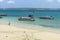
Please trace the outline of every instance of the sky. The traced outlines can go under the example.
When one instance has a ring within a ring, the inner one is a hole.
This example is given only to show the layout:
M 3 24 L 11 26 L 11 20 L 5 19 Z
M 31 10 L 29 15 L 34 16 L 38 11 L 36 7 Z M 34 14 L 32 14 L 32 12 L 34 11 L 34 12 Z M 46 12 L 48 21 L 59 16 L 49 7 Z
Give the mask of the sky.
M 60 8 L 60 0 L 0 0 L 0 8 Z

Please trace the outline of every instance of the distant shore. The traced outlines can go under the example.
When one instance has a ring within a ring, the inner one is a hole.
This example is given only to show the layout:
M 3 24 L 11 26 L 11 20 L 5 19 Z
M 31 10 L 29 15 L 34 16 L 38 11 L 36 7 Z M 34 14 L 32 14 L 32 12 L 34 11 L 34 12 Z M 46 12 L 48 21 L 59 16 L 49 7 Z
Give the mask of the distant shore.
M 60 10 L 60 8 L 0 8 L 0 10 Z

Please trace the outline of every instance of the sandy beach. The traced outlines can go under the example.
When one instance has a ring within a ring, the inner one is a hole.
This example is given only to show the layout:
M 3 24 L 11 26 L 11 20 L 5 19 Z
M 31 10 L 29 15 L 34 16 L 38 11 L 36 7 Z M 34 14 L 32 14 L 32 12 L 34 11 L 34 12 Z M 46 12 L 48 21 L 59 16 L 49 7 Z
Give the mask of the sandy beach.
M 60 34 L 51 32 L 45 31 L 32 30 L 32 29 L 19 28 L 14 26 L 4 25 L 0 25 L 0 40 L 60 40 Z

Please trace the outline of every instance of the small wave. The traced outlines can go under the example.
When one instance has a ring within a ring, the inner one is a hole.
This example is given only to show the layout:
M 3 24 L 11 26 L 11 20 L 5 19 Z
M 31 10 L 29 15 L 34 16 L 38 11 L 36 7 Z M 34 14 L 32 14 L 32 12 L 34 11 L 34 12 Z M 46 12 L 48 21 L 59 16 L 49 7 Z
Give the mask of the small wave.
M 55 26 L 51 25 L 40 24 L 40 26 L 47 27 L 53 27 Z

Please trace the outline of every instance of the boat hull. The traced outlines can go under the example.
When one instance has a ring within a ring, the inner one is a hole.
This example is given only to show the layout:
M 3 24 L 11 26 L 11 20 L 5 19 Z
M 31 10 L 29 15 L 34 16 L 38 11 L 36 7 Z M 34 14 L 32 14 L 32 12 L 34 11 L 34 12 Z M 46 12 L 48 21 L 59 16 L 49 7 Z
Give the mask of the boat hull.
M 34 19 L 30 19 L 20 18 L 17 20 L 22 21 L 36 21 Z
M 38 17 L 41 19 L 46 19 L 53 20 L 55 18 L 49 17 Z

